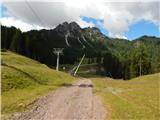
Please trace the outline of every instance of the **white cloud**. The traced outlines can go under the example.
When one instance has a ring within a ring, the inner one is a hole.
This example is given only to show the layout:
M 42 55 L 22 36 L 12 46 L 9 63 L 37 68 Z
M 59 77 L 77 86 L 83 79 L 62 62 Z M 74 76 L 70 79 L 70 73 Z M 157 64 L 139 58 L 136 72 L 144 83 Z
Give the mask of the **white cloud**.
M 127 37 L 123 35 L 119 34 L 117 34 L 109 33 L 108 36 L 112 38 L 127 39 Z
M 122 34 L 127 31 L 128 31 L 129 27 L 129 26 L 138 21 L 143 20 L 149 21 L 157 25 L 160 25 L 159 10 L 159 3 L 154 2 L 148 3 L 143 3 L 139 2 L 139 3 L 134 2 L 132 3 L 113 3 L 109 4 L 108 7 L 111 9 L 106 10 L 104 17 L 104 25 L 108 30 L 110 32 L 114 34 Z
M 80 16 L 84 16 L 91 17 L 96 19 L 100 19 L 104 20 L 104 23 L 102 27 L 105 27 L 113 37 L 121 37 L 126 38 L 122 35 L 129 30 L 129 26 L 137 22 L 137 21 L 144 20 L 149 21 L 157 25 L 158 26 L 160 26 L 160 16 L 159 9 L 160 3 L 156 0 L 146 0 L 149 2 L 138 2 L 142 0 L 136 0 L 136 2 L 132 0 L 126 1 L 125 3 L 125 0 L 121 0 L 121 2 L 107 2 L 102 0 L 98 0 L 94 1 L 88 0 L 82 1 L 84 0 L 67 0 L 65 1 L 61 0 L 61 2 L 57 1 L 58 2 L 51 2 L 51 0 L 44 0 L 40 2 L 36 2 L 29 0 L 23 0 L 20 2 L 3 2 L 4 4 L 8 9 L 14 18 L 18 19 L 32 25 L 33 24 L 49 28 L 52 28 L 63 22 L 68 21 L 68 22 L 75 21 L 83 28 L 84 27 L 91 26 L 89 27 L 94 26 L 94 23 L 88 23 L 84 21 L 81 20 Z
M 91 22 L 88 23 L 82 20 L 83 19 L 78 19 L 80 20 L 76 21 L 80 26 L 82 28 L 91 27 L 95 27 L 95 24 Z
M 43 27 L 36 25 L 34 25 L 28 24 L 20 20 L 19 20 L 12 18 L 8 17 L 10 18 L 0 18 L 1 24 L 5 26 L 12 27 L 10 26 L 14 26 L 19 29 L 20 29 L 24 32 L 35 29 L 38 30 L 43 29 Z M 46 28 L 44 29 L 49 29 L 47 28 Z

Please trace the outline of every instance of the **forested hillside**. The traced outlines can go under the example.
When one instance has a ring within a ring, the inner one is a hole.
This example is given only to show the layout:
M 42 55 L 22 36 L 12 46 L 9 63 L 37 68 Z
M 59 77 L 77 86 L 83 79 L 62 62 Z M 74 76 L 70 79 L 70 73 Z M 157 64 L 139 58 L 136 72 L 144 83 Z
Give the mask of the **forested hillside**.
M 118 78 L 129 79 L 141 75 L 153 73 L 160 72 L 160 38 L 155 37 L 143 36 L 137 39 L 132 41 L 121 39 L 110 38 L 102 34 L 99 29 L 94 27 L 92 28 L 86 28 L 82 29 L 77 23 L 73 22 L 69 23 L 65 22 L 59 25 L 54 29 L 48 30 L 42 29 L 44 30 L 32 30 L 24 33 L 17 29 L 13 27 L 7 28 L 9 27 L 1 26 L 2 44 L 2 49 L 8 49 L 26 56 L 39 61 L 51 67 L 55 66 L 56 62 L 56 57 L 53 52 L 53 48 L 64 48 L 60 61 L 61 64 L 71 64 L 73 65 L 77 63 L 84 54 L 86 55 L 85 59 L 83 63 L 87 64 L 91 64 L 96 63 L 98 67 L 97 73 L 109 76 L 114 78 Z

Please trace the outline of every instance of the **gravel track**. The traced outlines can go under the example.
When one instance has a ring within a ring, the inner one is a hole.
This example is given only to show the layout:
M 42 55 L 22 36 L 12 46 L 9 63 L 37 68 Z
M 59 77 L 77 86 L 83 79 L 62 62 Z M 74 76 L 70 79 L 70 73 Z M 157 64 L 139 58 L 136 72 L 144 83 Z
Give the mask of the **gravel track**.
M 54 92 L 52 92 L 48 95 L 39 99 L 38 101 L 34 103 L 34 107 L 26 112 L 20 113 L 15 114 L 10 120 L 103 120 L 106 116 L 106 112 L 104 107 L 98 97 L 96 97 L 93 93 L 93 88 L 92 83 L 90 80 L 86 79 L 81 79 L 71 85 L 67 85 L 60 89 Z

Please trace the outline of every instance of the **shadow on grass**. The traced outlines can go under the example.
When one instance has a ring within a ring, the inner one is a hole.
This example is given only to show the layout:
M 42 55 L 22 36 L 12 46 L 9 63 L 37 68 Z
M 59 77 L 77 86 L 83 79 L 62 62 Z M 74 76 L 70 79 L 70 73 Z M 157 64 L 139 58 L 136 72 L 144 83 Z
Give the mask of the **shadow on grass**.
M 91 78 L 102 78 L 107 77 L 105 75 L 93 74 L 84 74 L 80 73 L 76 75 L 80 77 Z
M 75 85 L 68 83 L 63 83 L 58 86 L 65 87 L 81 87 L 83 88 L 88 87 L 93 87 L 93 85 L 91 84 L 85 84 Z
M 38 80 L 34 77 L 28 73 L 18 68 L 17 68 L 14 66 L 9 65 L 5 63 L 2 64 L 2 65 L 10 68 L 20 72 L 22 73 L 33 80 L 37 83 L 40 84 L 44 84 L 45 86 L 45 83 Z

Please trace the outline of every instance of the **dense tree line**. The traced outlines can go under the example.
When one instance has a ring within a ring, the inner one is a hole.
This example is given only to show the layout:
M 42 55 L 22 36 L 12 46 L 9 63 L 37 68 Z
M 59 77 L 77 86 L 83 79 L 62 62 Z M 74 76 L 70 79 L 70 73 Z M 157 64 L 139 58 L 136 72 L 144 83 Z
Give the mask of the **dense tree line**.
M 31 58 L 39 61 L 49 66 L 55 66 L 56 62 L 56 57 L 53 52 L 53 48 L 60 47 L 64 47 L 64 52 L 60 62 L 63 64 L 74 64 L 79 61 L 83 54 L 86 54 L 85 63 L 98 63 L 99 72 L 101 67 L 103 67 L 105 71 L 105 75 L 110 77 L 117 78 L 129 79 L 138 76 L 153 73 L 160 72 L 160 38 L 144 36 L 136 40 L 132 41 L 125 40 L 121 39 L 111 39 L 107 37 L 102 36 L 99 32 L 98 36 L 97 33 L 92 37 L 88 34 L 91 32 L 91 29 L 84 31 L 85 30 L 80 31 L 77 27 L 78 31 L 71 29 L 70 34 L 73 34 L 68 37 L 69 42 L 71 46 L 69 47 L 66 46 L 66 42 L 63 34 L 65 31 L 61 28 L 62 32 L 55 30 L 39 30 L 41 31 L 34 30 L 27 32 L 23 33 L 18 29 L 11 27 L 9 28 L 1 25 L 1 37 L 2 35 L 1 48 L 4 49 L 8 49 Z M 76 39 L 79 38 L 80 42 Z M 85 48 L 81 45 L 85 45 Z M 84 35 L 84 37 L 80 36 Z M 63 26 L 60 27 L 63 28 Z M 84 32 L 84 34 L 81 33 Z M 100 38 L 100 40 L 97 39 Z M 81 40 L 84 39 L 86 40 Z
M 119 50 L 118 54 L 112 50 L 112 52 L 107 52 L 104 57 L 103 63 L 106 73 L 106 75 L 115 78 L 119 78 L 128 79 L 139 76 L 153 73 L 160 72 L 160 53 L 159 55 L 160 49 L 160 39 L 156 38 L 158 40 L 153 43 L 150 43 L 150 39 L 152 41 L 152 36 L 149 40 L 149 44 L 148 41 L 146 41 L 144 43 L 143 39 L 139 39 L 137 42 L 133 41 L 133 46 L 127 51 L 124 52 L 118 48 Z M 148 37 L 145 38 L 148 39 Z M 124 49 L 126 48 L 121 48 Z M 154 38 L 153 40 L 154 41 Z
M 97 48 L 98 48 L 97 44 L 91 43 L 87 37 L 85 38 L 87 42 L 83 41 L 81 37 L 81 33 L 73 31 L 71 31 L 72 35 L 69 36 L 68 39 L 70 46 L 67 46 L 66 43 L 65 38 L 65 34 L 64 36 L 65 31 L 61 32 L 62 31 L 57 31 L 57 29 L 49 30 L 39 30 L 41 31 L 33 30 L 23 33 L 18 29 L 14 27 L 10 27 L 10 28 L 3 26 L 1 26 L 2 44 L 2 49 L 8 49 L 26 56 L 39 61 L 42 63 L 46 64 L 49 66 L 55 66 L 56 62 L 56 56 L 53 52 L 54 48 L 64 48 L 63 54 L 60 61 L 63 64 L 74 64 L 79 61 L 79 59 L 84 55 L 82 54 L 86 54 L 87 59 L 86 63 L 92 63 L 96 57 L 97 56 L 97 52 L 93 46 Z M 78 37 L 80 41 L 81 39 L 81 44 L 77 39 Z M 82 45 L 83 44 L 85 45 L 84 49 Z

